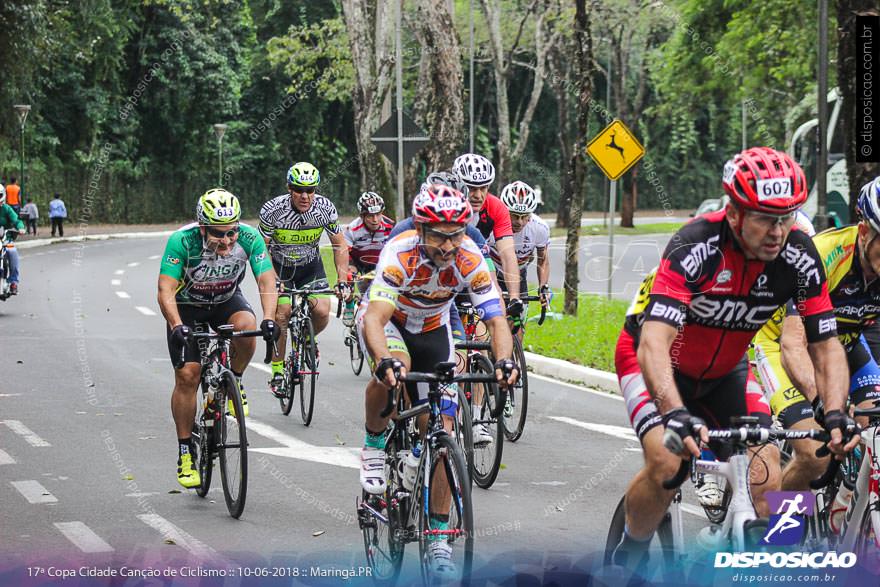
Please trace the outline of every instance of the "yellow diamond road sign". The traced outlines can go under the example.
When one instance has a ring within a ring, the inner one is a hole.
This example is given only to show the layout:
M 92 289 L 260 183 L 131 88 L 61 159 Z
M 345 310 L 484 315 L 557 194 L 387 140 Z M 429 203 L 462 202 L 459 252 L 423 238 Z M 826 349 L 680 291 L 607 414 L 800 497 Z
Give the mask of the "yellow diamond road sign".
M 644 155 L 644 148 L 621 120 L 614 120 L 587 145 L 586 151 L 610 180 L 617 180 Z

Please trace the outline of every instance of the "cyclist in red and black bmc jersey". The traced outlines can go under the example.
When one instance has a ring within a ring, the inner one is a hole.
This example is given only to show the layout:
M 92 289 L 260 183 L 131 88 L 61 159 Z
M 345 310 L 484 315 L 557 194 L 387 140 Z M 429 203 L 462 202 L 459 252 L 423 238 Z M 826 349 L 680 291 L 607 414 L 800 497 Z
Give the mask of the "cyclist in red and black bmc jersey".
M 501 272 L 507 285 L 510 297 L 506 309 L 508 316 L 517 321 L 521 319 L 523 305 L 520 299 L 520 277 L 513 239 L 513 232 L 507 207 L 494 195 L 489 193 L 489 188 L 495 178 L 495 168 L 488 159 L 480 155 L 468 153 L 457 157 L 452 168 L 468 187 L 468 200 L 474 213 L 474 219 L 470 222 L 476 226 L 484 238 L 488 239 L 490 235 L 494 236 L 496 248 L 501 261 Z
M 794 298 L 804 323 L 818 388 L 833 417 L 824 424 L 833 437 L 829 447 L 838 456 L 858 443 L 857 427 L 844 412 L 848 381 L 844 351 L 836 336 L 836 326 L 823 266 L 812 240 L 800 230 L 792 230 L 796 211 L 806 199 L 807 191 L 803 170 L 784 153 L 761 147 L 742 151 L 724 166 L 723 187 L 731 199 L 725 210 L 696 218 L 675 234 L 663 254 L 655 277 L 636 300 L 617 344 L 615 363 L 630 417 L 643 445 L 645 466 L 630 483 L 625 499 L 626 523 L 623 539 L 614 557 L 617 564 L 638 565 L 647 554 L 648 545 L 675 492 L 663 489 L 662 481 L 676 475 L 681 458 L 700 457 L 699 440 L 709 440 L 704 427 L 697 436 L 695 425 L 706 423 L 710 428 L 728 427 L 732 416 L 756 415 L 763 426 L 771 425 L 770 410 L 750 370 L 746 352 L 752 337 L 780 306 Z M 750 449 L 755 480 L 752 490 L 757 515 L 767 517 L 769 510 L 764 493 L 779 488 L 779 450 L 773 445 Z M 677 456 L 664 447 L 664 427 L 667 445 L 677 447 Z

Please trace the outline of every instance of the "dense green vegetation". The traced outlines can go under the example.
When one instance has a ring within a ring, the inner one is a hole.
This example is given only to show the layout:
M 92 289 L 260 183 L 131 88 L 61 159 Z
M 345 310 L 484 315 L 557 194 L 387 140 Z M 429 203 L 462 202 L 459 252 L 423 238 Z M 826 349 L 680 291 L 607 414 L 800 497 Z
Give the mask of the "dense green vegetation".
M 226 185 L 241 196 L 247 213 L 253 214 L 264 200 L 283 191 L 284 172 L 294 160 L 313 160 L 325 176 L 325 192 L 350 214 L 361 186 L 352 99 L 356 82 L 342 0 L 324 2 L 257 0 L 234 2 L 219 0 L 8 0 L 0 4 L 0 61 L 3 65 L 0 108 L 0 176 L 19 175 L 19 127 L 12 104 L 29 103 L 34 107 L 26 123 L 27 193 L 43 205 L 55 191 L 63 194 L 75 219 L 117 222 L 155 222 L 189 218 L 196 195 L 217 183 L 217 142 L 212 129 L 214 122 L 230 125 L 223 142 Z M 795 10 L 784 0 L 673 0 L 649 3 L 636 0 L 601 0 L 592 4 L 596 107 L 590 133 L 606 124 L 604 68 L 610 53 L 615 83 L 610 114 L 626 117 L 649 151 L 636 176 L 638 208 L 690 208 L 717 192 L 723 159 L 740 147 L 742 102 L 746 100 L 749 141 L 783 148 L 792 130 L 808 113 L 815 90 L 815 2 Z M 513 57 L 507 73 L 512 135 L 515 142 L 536 73 L 535 14 L 545 13 L 549 40 L 570 42 L 572 6 L 556 1 L 492 0 L 501 12 L 503 46 Z M 510 174 L 542 187 L 546 213 L 560 209 L 561 168 L 557 89 L 549 72 L 537 103 L 524 151 L 509 164 Z M 488 156 L 497 156 L 498 130 L 495 77 L 483 12 L 475 8 L 477 58 L 475 70 L 476 146 Z M 430 54 L 411 31 L 425 0 L 405 2 L 404 61 L 407 110 L 416 109 L 424 93 L 423 59 Z M 584 197 L 585 209 L 602 209 L 602 175 L 591 165 Z M 463 49 L 468 45 L 468 1 L 455 1 L 455 29 Z M 467 51 L 462 53 L 465 113 L 467 101 Z M 568 68 L 563 43 L 557 68 Z M 426 170 L 417 164 L 410 172 L 416 175 Z

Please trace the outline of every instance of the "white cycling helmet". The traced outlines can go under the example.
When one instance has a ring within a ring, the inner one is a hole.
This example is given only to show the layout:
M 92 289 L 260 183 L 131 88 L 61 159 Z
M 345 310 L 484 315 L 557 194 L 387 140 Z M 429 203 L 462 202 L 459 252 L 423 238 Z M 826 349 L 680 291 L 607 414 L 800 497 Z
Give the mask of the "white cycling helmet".
M 506 207 L 512 212 L 516 214 L 524 214 L 533 213 L 536 209 L 538 205 L 538 199 L 533 189 L 527 183 L 520 181 L 515 181 L 504 187 L 501 193 L 500 198 Z
M 495 169 L 492 163 L 486 158 L 477 154 L 467 153 L 456 158 L 452 168 L 467 185 L 477 187 L 490 185 L 495 180 Z

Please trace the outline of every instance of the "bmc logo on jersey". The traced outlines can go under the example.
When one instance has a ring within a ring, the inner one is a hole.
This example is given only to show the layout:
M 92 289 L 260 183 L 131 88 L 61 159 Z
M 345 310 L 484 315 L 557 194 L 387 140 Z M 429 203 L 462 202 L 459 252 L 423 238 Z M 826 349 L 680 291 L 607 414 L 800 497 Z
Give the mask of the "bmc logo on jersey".
M 721 237 L 717 235 L 709 238 L 706 242 L 696 243 L 690 250 L 687 256 L 682 259 L 681 264 L 690 279 L 698 277 L 701 272 L 701 265 L 707 258 L 716 254 L 719 250 L 715 245 Z
M 756 330 L 769 320 L 779 305 L 751 306 L 745 301 L 729 299 L 719 300 L 709 298 L 705 296 L 698 296 L 692 299 L 690 307 L 691 311 L 705 322 L 711 324 L 723 324 L 727 326 L 749 330 Z
M 811 257 L 801 250 L 789 243 L 782 252 L 781 255 L 784 261 L 795 268 L 799 274 L 798 285 L 807 286 L 814 280 L 817 285 L 821 282 L 821 275 L 816 265 L 816 260 Z

